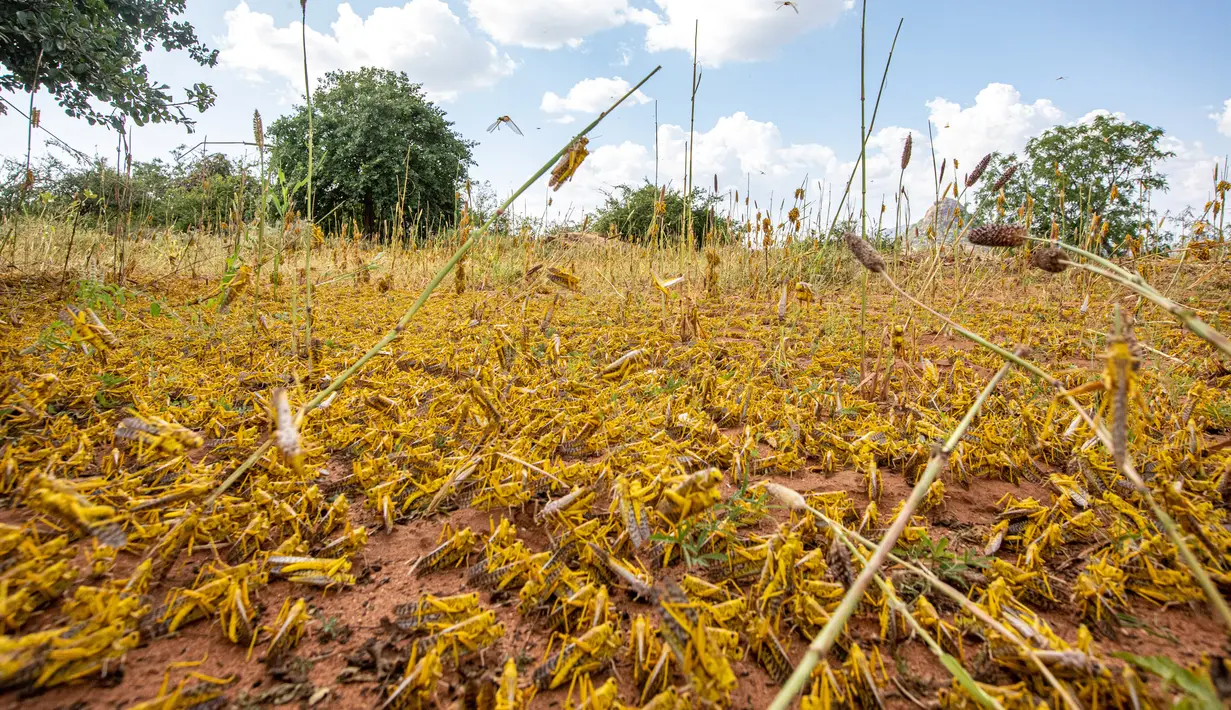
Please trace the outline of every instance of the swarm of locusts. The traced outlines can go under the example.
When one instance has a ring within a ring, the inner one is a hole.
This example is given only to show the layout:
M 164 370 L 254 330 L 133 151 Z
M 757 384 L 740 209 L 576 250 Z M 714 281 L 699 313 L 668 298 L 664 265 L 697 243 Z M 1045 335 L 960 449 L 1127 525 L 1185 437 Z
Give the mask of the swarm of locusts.
M 874 281 L 862 339 L 852 256 L 840 257 L 847 284 L 821 287 L 806 273 L 764 273 L 761 254 L 727 246 L 681 256 L 670 274 L 622 246 L 590 251 L 496 236 L 467 256 L 468 281 L 436 293 L 410 326 L 321 404 L 304 407 L 367 349 L 419 293 L 405 271 L 317 286 L 312 368 L 287 323 L 288 286 L 233 287 L 201 300 L 211 284 L 178 277 L 100 304 L 49 281 L 8 276 L 0 293 L 5 322 L 0 356 L 0 688 L 14 698 L 108 682 L 136 649 L 164 644 L 193 627 L 277 668 L 308 657 L 305 647 L 327 622 L 316 607 L 351 596 L 385 603 L 385 620 L 350 641 L 340 682 L 368 682 L 374 708 L 669 708 L 765 706 L 793 674 L 814 636 L 832 638 L 801 687 L 800 707 L 1165 708 L 1177 692 L 1206 701 L 1228 691 L 1227 636 L 1186 553 L 1220 594 L 1231 591 L 1231 360 L 1125 287 L 1082 277 L 1054 246 L 967 265 L 954 290 L 932 289 L 928 303 L 1044 369 L 1051 381 L 968 342 Z M 142 700 L 141 708 L 217 707 L 239 700 L 240 666 L 223 678 L 196 672 Z M 1226 264 L 1202 263 L 1219 271 L 1184 304 L 1206 322 L 1227 321 Z M 383 546 L 413 528 L 435 539 L 422 551 L 371 569 Z M 864 566 L 904 509 L 904 528 L 876 569 Z M 852 254 L 889 279 L 886 260 L 856 240 Z M 970 238 L 1025 250 L 1012 228 Z M 411 581 L 406 597 L 379 588 L 380 575 Z M 1161 525 L 1152 504 L 1166 511 L 1187 553 Z M 514 262 L 512 279 L 489 280 L 499 259 Z M 909 285 L 912 261 L 892 260 L 895 279 Z M 849 620 L 838 610 L 862 576 Z M 907 492 L 923 478 L 926 488 L 907 510 Z M 1176 264 L 1159 258 L 1153 273 L 1171 275 Z M 338 251 L 370 262 L 353 242 Z M 1127 655 L 1145 638 L 1156 652 Z

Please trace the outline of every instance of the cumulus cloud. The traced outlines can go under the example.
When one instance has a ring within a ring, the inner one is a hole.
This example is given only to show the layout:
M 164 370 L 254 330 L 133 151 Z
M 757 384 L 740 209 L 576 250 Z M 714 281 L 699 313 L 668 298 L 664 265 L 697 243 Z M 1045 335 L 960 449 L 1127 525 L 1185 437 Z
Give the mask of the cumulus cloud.
M 1218 113 L 1210 114 L 1210 118 L 1217 122 L 1218 131 L 1225 136 L 1231 137 L 1231 99 L 1227 99 L 1224 104 L 1224 109 L 1222 113 Z
M 725 63 L 766 59 L 774 55 L 778 47 L 817 28 L 834 24 L 843 13 L 854 6 L 853 0 L 805 0 L 798 3 L 799 13 L 764 0 L 654 0 L 659 10 L 642 15 L 638 20 L 646 24 L 646 48 L 652 51 L 682 50 L 691 53 L 693 49 L 695 22 L 700 20 L 699 61 L 706 66 L 718 66 Z
M 963 108 L 957 103 L 940 98 L 927 102 L 935 133 L 936 151 L 938 158 L 958 159 L 960 164 L 972 166 L 987 153 L 998 151 L 1005 153 L 1022 151 L 1030 138 L 1064 121 L 1065 113 L 1047 99 L 1039 99 L 1031 103 L 1024 103 L 1019 91 L 1007 84 L 991 83 L 977 94 L 973 105 Z
M 711 189 L 713 178 L 717 176 L 720 193 L 737 190 L 745 195 L 749 181 L 762 209 L 766 208 L 771 194 L 789 197 L 808 175 L 813 189 L 816 181 L 831 178 L 837 174 L 839 164 L 833 149 L 816 143 L 789 143 L 774 123 L 753 119 L 742 111 L 717 120 L 709 130 L 698 130 L 695 135 L 694 173 L 698 185 Z M 561 214 L 570 206 L 575 210 L 591 210 L 602 202 L 605 193 L 621 183 L 636 187 L 655 175 L 654 147 L 625 140 L 622 144 L 601 146 L 595 150 L 574 179 L 561 190 L 554 203 Z M 685 148 L 688 137 L 688 128 L 670 124 L 660 126 L 658 136 L 660 181 L 679 189 L 683 181 L 677 169 L 685 163 Z
M 815 212 L 822 182 L 826 192 L 840 197 L 858 157 L 853 151 L 842 155 L 823 143 L 790 141 L 776 125 L 739 112 L 719 119 L 707 129 L 697 128 L 693 161 L 697 184 L 709 188 L 715 175 L 724 194 L 738 189 L 743 197 L 751 183 L 751 194 L 763 211 L 769 204 L 772 193 L 775 213 L 784 196 L 789 204 L 792 191 L 804 184 Z M 1057 125 L 1072 125 L 1104 114 L 1131 121 L 1122 114 L 1098 110 L 1072 120 L 1049 99 L 1024 100 L 1015 87 L 991 83 L 967 107 L 941 97 L 926 103 L 933 128 L 937 161 L 950 161 L 946 181 L 952 178 L 952 159 L 959 159 L 963 176 L 986 154 L 995 151 L 1020 153 L 1030 139 Z M 868 141 L 867 160 L 869 215 L 877 220 L 882 199 L 887 205 L 886 228 L 893 228 L 895 195 L 901 177 L 909 199 L 910 213 L 904 222 L 920 220 L 935 196 L 934 173 L 926 127 L 887 126 L 876 130 Z M 635 186 L 655 175 L 654 146 L 631 142 L 598 147 L 574 179 L 556 197 L 556 206 L 571 205 L 574 214 L 601 205 L 604 192 L 621 183 Z M 1214 160 L 1200 143 L 1167 136 L 1160 147 L 1177 155 L 1158 167 L 1169 178 L 1171 191 L 1152 196 L 1154 208 L 1176 214 L 1186 206 L 1203 204 L 1208 197 Z M 688 127 L 662 125 L 658 133 L 660 182 L 681 188 Z M 907 135 L 914 135 L 914 157 L 904 176 L 900 175 L 901 149 Z M 859 210 L 859 195 L 856 188 L 844 210 Z M 831 207 L 827 197 L 822 212 Z
M 541 110 L 547 113 L 557 114 L 568 113 L 584 113 L 595 114 L 607 109 L 614 101 L 628 92 L 631 87 L 629 82 L 617 76 L 612 78 L 591 78 L 580 81 L 570 89 L 566 96 L 562 97 L 549 91 L 544 94 L 541 104 Z M 643 104 L 650 100 L 643 92 L 637 91 L 630 97 L 630 101 Z
M 1162 162 L 1158 171 L 1167 176 L 1170 190 L 1166 193 L 1154 193 L 1150 203 L 1160 214 L 1169 212 L 1176 216 L 1186 208 L 1193 207 L 1199 212 L 1212 193 L 1214 168 L 1221 163 L 1219 159 L 1208 154 L 1200 141 L 1189 142 L 1173 136 L 1164 136 L 1159 145 L 1161 150 L 1175 153 L 1174 157 Z
M 337 6 L 338 16 L 326 34 L 308 26 L 306 38 L 309 68 L 316 82 L 328 70 L 373 66 L 405 71 L 413 81 L 422 83 L 430 98 L 447 101 L 466 91 L 488 87 L 514 72 L 515 63 L 492 44 L 471 34 L 443 0 L 412 0 L 399 7 L 376 7 L 367 18 L 361 18 L 347 2 Z M 220 41 L 219 64 L 254 81 L 266 81 L 270 76 L 284 81 L 296 92 L 302 81 L 301 46 L 301 24 L 297 21 L 280 28 L 270 15 L 254 11 L 243 1 L 223 15 L 227 33 Z
M 556 49 L 563 46 L 578 47 L 587 35 L 620 26 L 630 22 L 646 23 L 652 19 L 653 14 L 630 6 L 626 0 L 467 0 L 468 11 L 481 29 L 502 44 L 545 49 Z

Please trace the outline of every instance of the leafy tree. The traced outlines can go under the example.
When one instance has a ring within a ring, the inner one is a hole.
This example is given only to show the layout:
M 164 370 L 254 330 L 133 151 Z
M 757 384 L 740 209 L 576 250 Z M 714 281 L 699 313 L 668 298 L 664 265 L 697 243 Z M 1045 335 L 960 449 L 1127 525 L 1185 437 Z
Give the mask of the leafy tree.
M 425 98 L 421 85 L 412 83 L 405 73 L 368 67 L 355 71 L 330 71 L 312 95 L 314 139 L 313 205 L 316 213 L 360 219 L 366 233 L 373 234 L 384 220 L 404 219 L 435 227 L 455 220 L 458 194 L 472 164 L 472 142 L 460 137 L 442 110 Z M 267 133 L 277 144 L 273 160 L 294 183 L 307 173 L 307 111 L 297 106 L 292 114 L 275 120 Z M 402 185 L 405 185 L 404 214 L 397 214 Z
M 1168 190 L 1167 178 L 1157 171 L 1158 163 L 1175 155 L 1161 146 L 1164 130 L 1138 122 L 1126 122 L 1110 116 L 1098 116 L 1089 122 L 1050 129 L 1027 143 L 1023 156 L 996 154 L 978 190 L 979 218 L 986 220 L 994 214 L 996 198 L 991 189 L 1010 164 L 1019 166 L 1014 176 L 1004 187 L 1006 210 L 1015 210 L 1025 203 L 1027 195 L 1034 199 L 1033 227 L 1040 236 L 1048 236 L 1054 220 L 1063 239 L 1085 238 L 1091 227 L 1091 215 L 1097 215 L 1107 230 L 1100 228 L 1096 244 L 1109 254 L 1130 234 L 1140 235 L 1151 226 L 1156 214 L 1148 207 L 1148 193 Z
M 605 203 L 598 210 L 593 230 L 606 234 L 613 226 L 621 239 L 643 243 L 651 240 L 651 225 L 654 215 L 655 204 L 662 195 L 665 210 L 659 225 L 659 233 L 653 239 L 664 238 L 669 242 L 677 241 L 686 229 L 686 206 L 683 191 L 668 188 L 662 189 L 647 181 L 640 188 L 634 189 L 627 185 L 620 185 L 606 195 Z M 720 241 L 728 241 L 733 230 L 725 217 L 711 216 L 710 208 L 719 203 L 722 199 L 698 187 L 693 196 L 693 222 L 698 244 L 703 243 L 705 233 L 710 225 Z
M 6 71 L 0 75 L 0 89 L 11 91 L 49 90 L 69 115 L 86 119 L 91 124 L 103 122 L 120 129 L 125 115 L 140 125 L 150 122 L 172 122 L 192 128 L 194 122 L 183 109 L 193 104 L 202 112 L 214 103 L 214 91 L 203 82 L 186 89 L 187 99 L 176 103 L 165 84 L 153 83 L 141 55 L 159 46 L 168 51 L 185 50 L 201 66 L 215 66 L 218 54 L 199 41 L 191 24 L 172 20 L 185 11 L 186 0 L 0 0 L 0 63 Z M 90 99 L 103 101 L 118 109 L 118 114 L 102 114 L 91 105 Z

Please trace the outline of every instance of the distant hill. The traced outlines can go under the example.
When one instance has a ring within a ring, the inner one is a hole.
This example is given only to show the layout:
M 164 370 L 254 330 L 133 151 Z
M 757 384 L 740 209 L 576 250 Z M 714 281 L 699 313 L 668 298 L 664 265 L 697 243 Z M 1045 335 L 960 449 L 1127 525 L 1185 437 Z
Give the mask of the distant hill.
M 930 229 L 935 225 L 935 239 L 943 243 L 953 242 L 972 218 L 954 198 L 947 198 L 939 203 L 932 205 L 920 220 L 904 229 L 903 236 L 908 237 L 912 248 L 923 248 L 931 245 L 933 241 L 928 234 Z

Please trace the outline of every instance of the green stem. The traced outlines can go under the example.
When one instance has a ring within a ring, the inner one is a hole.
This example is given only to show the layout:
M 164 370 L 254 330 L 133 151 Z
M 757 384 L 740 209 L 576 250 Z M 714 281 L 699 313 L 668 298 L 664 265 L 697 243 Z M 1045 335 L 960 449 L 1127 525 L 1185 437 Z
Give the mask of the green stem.
M 1132 462 L 1125 458 L 1124 473 L 1142 493 L 1167 535 L 1176 546 L 1180 556 L 1205 592 L 1210 603 L 1218 613 L 1231 634 L 1231 608 L 1220 594 L 1209 576 L 1180 534 L 1173 520 L 1154 500 L 1152 495 L 1133 467 Z M 1059 391 L 1064 389 L 1062 383 L 1045 371 L 1021 357 L 989 342 L 980 336 L 960 326 L 899 288 L 887 274 L 881 271 L 887 282 L 900 294 L 917 306 L 932 314 L 969 339 L 1042 378 Z M 1070 405 L 1074 407 L 1092 429 L 1096 431 L 1108 451 L 1115 451 L 1111 439 L 1101 424 L 1096 424 L 1069 393 L 1062 393 Z
M 1183 324 L 1187 329 L 1208 342 L 1228 357 L 1231 357 L 1231 341 L 1225 335 L 1208 325 L 1191 310 L 1182 306 L 1159 292 L 1138 274 L 1128 271 L 1108 260 L 1078 247 L 1061 242 L 1054 242 L 1030 236 L 1030 240 L 1054 245 L 1071 252 L 1085 257 L 1105 267 L 1106 271 L 1100 270 L 1080 262 L 1072 261 L 1067 262 L 1074 266 L 1104 277 L 1132 290 L 1169 313 Z
M 305 240 L 305 301 L 304 305 L 305 327 L 305 347 L 307 348 L 308 372 L 310 376 L 313 368 L 312 327 L 312 285 L 311 262 L 312 243 L 315 230 L 313 222 L 313 161 L 314 155 L 313 132 L 313 117 L 310 82 L 308 70 L 306 48 L 306 3 L 301 3 L 303 18 L 301 25 L 301 37 L 303 52 L 303 62 L 308 128 L 307 138 L 308 158 L 306 193 L 307 230 Z
M 884 278 L 896 292 L 918 307 L 928 312 L 968 339 L 997 354 L 1006 360 L 1042 378 L 1052 385 L 1059 387 L 1060 383 L 1055 377 L 1018 355 L 988 341 L 979 335 L 968 330 L 932 308 L 921 302 L 898 286 L 887 273 L 882 271 Z
M 896 544 L 914 512 L 923 500 L 932 484 L 947 462 L 952 452 L 993 390 L 1010 370 L 1006 363 L 993 377 L 968 410 L 965 416 L 953 431 L 943 446 L 931 456 L 925 469 L 880 543 L 858 577 L 847 591 L 834 613 L 810 645 L 802 660 L 770 706 L 770 710 L 786 710 L 794 699 L 803 689 L 816 665 L 832 646 L 861 601 L 868 585 Z
M 861 146 L 861 152 L 860 157 L 855 166 L 853 166 L 840 202 L 834 212 L 828 234 L 832 235 L 840 218 L 845 201 L 849 195 L 851 187 L 866 154 L 866 143 L 871 131 L 875 125 L 880 103 L 897 40 L 905 19 L 900 19 L 887 59 L 871 118 Z
M 1162 526 L 1165 532 L 1177 549 L 1178 554 L 1195 578 L 1223 623 L 1229 636 L 1231 636 L 1231 609 L 1200 562 L 1180 534 L 1178 527 L 1172 518 L 1157 501 L 1149 488 L 1136 470 L 1131 458 L 1126 456 L 1121 471 L 1133 484 L 1137 492 L 1141 494 Z M 1064 398 L 1079 414 L 1108 450 L 1113 450 L 1113 443 L 1110 434 L 1102 423 L 1093 419 L 1080 405 L 1071 394 L 1063 393 Z
M 929 584 L 994 631 L 1015 644 L 1059 694 L 1071 710 L 1081 710 L 1081 707 L 1068 691 L 1063 688 L 1055 677 L 1034 652 L 1018 635 L 994 619 L 981 607 L 973 602 L 957 589 L 946 583 L 928 569 L 890 553 L 888 559 L 929 582 Z M 836 533 L 853 539 L 870 548 L 875 548 L 876 544 L 809 505 L 806 509 Z

